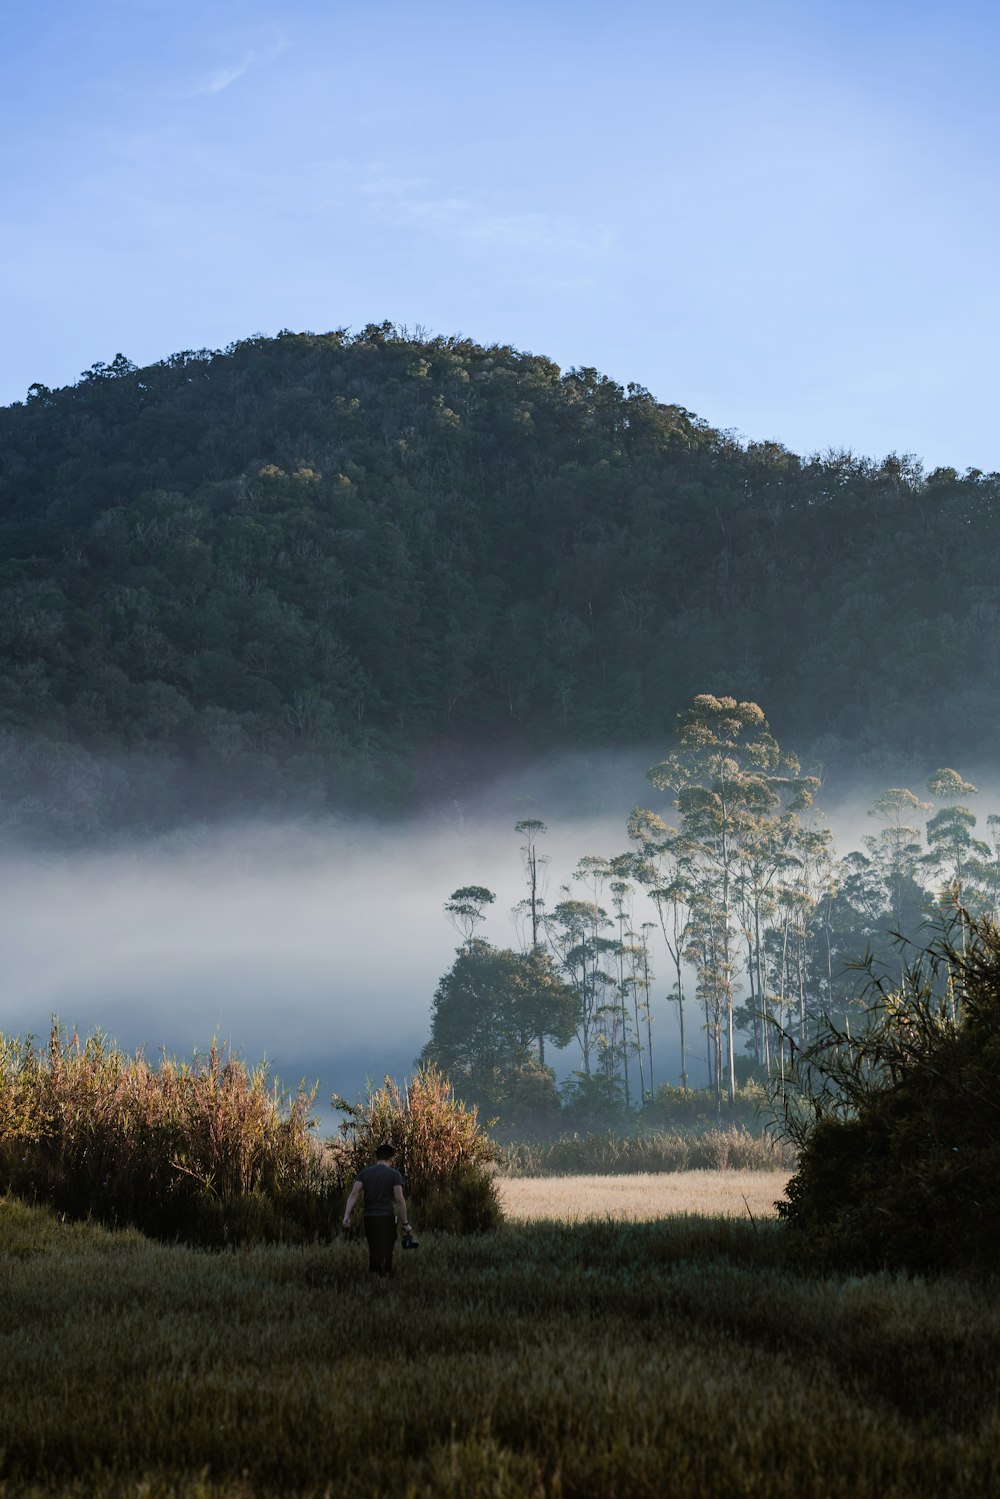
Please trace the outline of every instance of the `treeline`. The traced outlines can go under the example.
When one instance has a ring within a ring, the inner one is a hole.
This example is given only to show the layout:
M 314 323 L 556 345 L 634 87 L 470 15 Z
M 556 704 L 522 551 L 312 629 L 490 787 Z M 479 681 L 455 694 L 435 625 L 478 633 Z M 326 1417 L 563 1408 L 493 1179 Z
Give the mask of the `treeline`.
M 663 811 L 636 808 L 623 831 L 623 851 L 582 857 L 554 900 L 547 897 L 543 822 L 519 822 L 526 895 L 512 913 L 519 936 L 517 948 L 496 948 L 475 934 L 495 896 L 486 886 L 470 885 L 454 891 L 445 908 L 464 940 L 433 998 L 431 1035 L 423 1056 L 442 1065 L 458 1091 L 513 1130 L 704 1125 L 711 1113 L 752 1124 L 755 1106 L 772 1097 L 830 1021 L 849 1032 L 879 1000 L 871 982 L 899 983 L 907 942 L 921 942 L 925 929 L 966 913 L 977 919 L 1000 915 L 1000 814 L 987 815 L 984 826 L 969 807 L 977 788 L 949 767 L 932 773 L 922 794 L 893 786 L 871 807 L 872 830 L 859 847 L 842 854 L 814 802 L 821 783 L 779 746 L 759 705 L 702 694 L 678 717 L 673 750 L 648 773 Z M 577 1069 L 560 1091 L 546 1062 L 546 1044 L 577 1048 Z M 668 1015 L 680 1045 L 660 1034 Z
M 635 386 L 624 388 L 589 368 L 561 372 L 549 359 L 455 338 L 423 339 L 384 324 L 360 331 L 244 339 L 223 352 L 187 351 L 140 370 L 121 355 L 61 391 L 34 384 L 25 402 L 0 411 L 0 762 L 8 806 L 37 821 L 51 802 L 73 826 L 247 805 L 397 806 L 489 769 L 511 755 L 563 747 L 631 745 L 657 737 L 698 689 L 767 702 L 780 731 L 825 759 L 902 754 L 940 760 L 992 750 L 1000 730 L 999 476 L 936 470 L 893 456 L 877 463 L 842 453 L 800 458 L 774 443 L 743 443 Z

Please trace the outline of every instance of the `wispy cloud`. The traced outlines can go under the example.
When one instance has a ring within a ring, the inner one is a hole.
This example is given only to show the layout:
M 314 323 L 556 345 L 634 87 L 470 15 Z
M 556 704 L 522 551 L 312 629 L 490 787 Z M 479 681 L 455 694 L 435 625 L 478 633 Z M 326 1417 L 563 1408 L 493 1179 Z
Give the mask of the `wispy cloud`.
M 271 63 L 287 49 L 287 43 L 283 34 L 277 26 L 272 25 L 267 27 L 256 45 L 245 49 L 239 61 L 218 68 L 201 82 L 175 92 L 173 97 L 187 99 L 218 95 L 253 70 Z
M 190 98 L 219 94 L 247 73 L 254 64 L 255 54 L 249 51 L 237 65 L 221 69 L 214 74 L 203 84 L 189 90 L 184 96 Z
M 381 175 L 374 171 L 355 184 L 355 191 L 368 203 L 372 214 L 387 225 L 446 236 L 481 250 L 488 249 L 509 255 L 554 256 L 574 255 L 578 261 L 600 259 L 614 247 L 615 235 L 613 228 L 586 223 L 570 215 L 536 210 L 519 210 L 484 194 L 443 194 L 426 178 Z

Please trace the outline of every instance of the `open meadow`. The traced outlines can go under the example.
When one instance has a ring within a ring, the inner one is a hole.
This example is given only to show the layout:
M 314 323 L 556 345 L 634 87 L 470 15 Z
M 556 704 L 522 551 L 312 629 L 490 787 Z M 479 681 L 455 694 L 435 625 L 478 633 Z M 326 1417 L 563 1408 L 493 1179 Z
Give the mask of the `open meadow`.
M 670 1173 L 638 1173 L 616 1176 L 587 1175 L 531 1178 L 501 1178 L 498 1184 L 504 1212 L 513 1221 L 526 1222 L 550 1219 L 566 1222 L 611 1219 L 626 1221 L 649 1221 L 689 1213 L 702 1215 L 759 1219 L 776 1217 L 775 1201 L 783 1195 L 790 1172 L 700 1170 Z
M 682 1499 L 765 1495 L 783 1499 L 908 1499 L 912 1496 L 984 1496 L 1000 1492 L 1000 1302 L 993 1291 L 956 1279 L 806 1275 L 791 1268 L 777 1223 L 691 1212 L 648 1222 L 613 1221 L 609 1186 L 562 1183 L 577 1202 L 602 1203 L 603 1222 L 508 1222 L 498 1233 L 466 1237 L 425 1234 L 418 1253 L 398 1253 L 394 1280 L 371 1283 L 358 1242 L 203 1251 L 69 1222 L 11 1199 L 0 1200 L 0 1491 L 5 1499 L 62 1494 L 111 1499 L 254 1499 L 258 1496 L 375 1494 L 512 1499 L 518 1495 Z M 621 1217 L 638 1200 L 622 1181 Z M 505 1195 L 530 1185 L 507 1181 Z

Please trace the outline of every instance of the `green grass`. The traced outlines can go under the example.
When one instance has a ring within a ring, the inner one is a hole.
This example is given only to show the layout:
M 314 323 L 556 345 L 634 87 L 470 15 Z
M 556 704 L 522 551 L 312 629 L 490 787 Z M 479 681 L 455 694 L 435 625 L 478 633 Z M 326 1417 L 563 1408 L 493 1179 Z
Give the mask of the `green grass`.
M 361 1245 L 267 1246 L 212 1253 L 60 1220 L 47 1211 L 0 1199 L 0 1491 L 1 1495 L 160 1496 L 357 1495 L 692 1499 L 702 1495 L 840 1499 L 981 1496 L 1000 1491 L 1000 1300 L 980 1284 L 951 1280 L 803 1275 L 786 1264 L 783 1232 L 775 1225 L 686 1217 L 655 1224 L 511 1225 L 483 1237 L 425 1236 L 418 1254 L 400 1254 L 394 1281 L 370 1283 Z

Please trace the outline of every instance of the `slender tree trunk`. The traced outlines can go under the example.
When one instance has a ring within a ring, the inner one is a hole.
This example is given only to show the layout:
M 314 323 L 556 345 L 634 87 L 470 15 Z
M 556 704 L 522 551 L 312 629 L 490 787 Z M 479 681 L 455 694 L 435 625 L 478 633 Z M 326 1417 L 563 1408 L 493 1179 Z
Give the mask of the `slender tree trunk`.
M 686 1066 L 686 1051 L 683 994 L 680 967 L 678 963 L 678 1009 L 680 1056 L 681 1060 L 680 1081 L 681 1087 L 686 1089 L 688 1078 Z
M 686 1088 L 688 1077 L 686 1065 L 686 1055 L 684 1009 L 683 971 L 682 964 L 681 938 L 678 926 L 678 915 L 676 901 L 673 906 L 673 920 L 674 940 L 673 944 L 668 944 L 675 964 L 677 985 L 677 994 L 681 1067 L 680 1072 L 680 1083 L 682 1088 Z
M 759 1036 L 761 1020 L 758 1011 L 758 1000 L 757 977 L 755 972 L 753 942 L 751 931 L 747 927 L 744 932 L 747 950 L 747 974 L 749 982 L 749 1004 L 751 1019 L 751 1041 L 756 1064 L 760 1065 L 760 1040 Z
M 539 946 L 538 930 L 539 922 L 537 892 L 537 858 L 533 840 L 529 840 L 528 849 L 529 883 L 529 892 L 533 951 L 537 951 Z M 537 1039 L 539 1062 L 541 1067 L 545 1067 L 545 1038 L 543 1033 L 539 1032 Z
M 637 1055 L 639 1074 L 641 1102 L 646 1103 L 646 1092 L 643 1059 L 643 1053 L 638 1001 L 638 985 L 633 975 L 632 989 L 636 1039 L 637 1043 Z
M 622 1031 L 621 1046 L 625 1099 L 626 1110 L 631 1108 L 630 1084 L 628 1058 L 629 1039 L 628 1034 L 624 971 L 624 911 L 619 909 L 619 926 L 618 961 L 620 1013 Z
M 764 960 L 760 921 L 760 900 L 758 895 L 754 904 L 754 923 L 757 977 L 757 986 L 761 1016 L 762 1040 L 761 1054 L 757 1065 L 764 1064 L 765 1074 L 769 1075 L 769 1060 L 770 1046 L 766 964 Z

